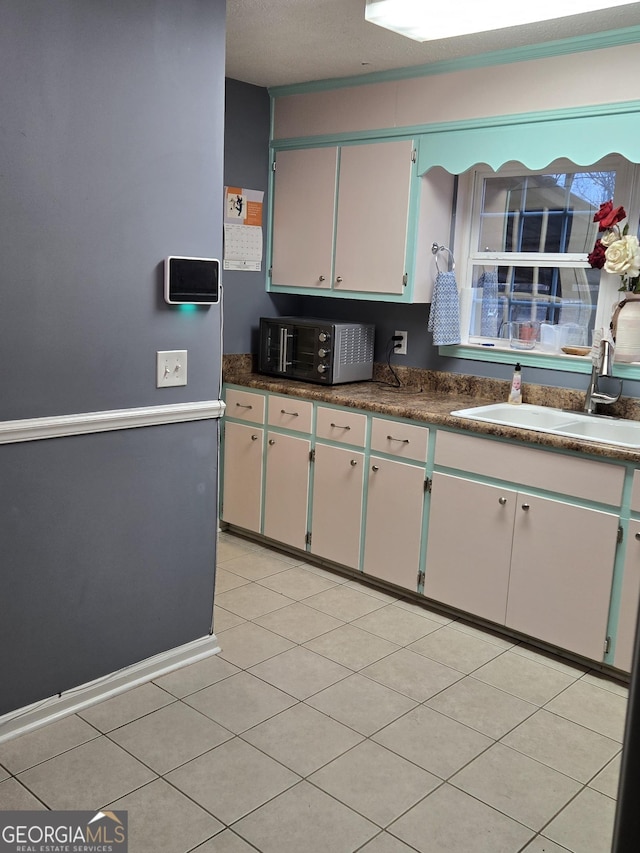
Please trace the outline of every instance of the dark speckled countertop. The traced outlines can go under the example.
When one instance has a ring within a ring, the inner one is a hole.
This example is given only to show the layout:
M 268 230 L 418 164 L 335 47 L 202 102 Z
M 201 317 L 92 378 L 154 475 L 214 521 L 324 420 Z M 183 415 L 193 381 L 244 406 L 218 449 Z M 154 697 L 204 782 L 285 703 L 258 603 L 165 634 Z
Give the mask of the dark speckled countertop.
M 394 380 L 386 365 L 375 365 L 373 381 L 327 386 L 261 375 L 253 370 L 251 356 L 225 355 L 223 366 L 224 382 L 267 391 L 419 421 L 480 434 L 490 435 L 568 451 L 575 451 L 595 456 L 640 464 L 640 451 L 602 443 L 568 438 L 552 434 L 470 420 L 452 415 L 455 410 L 506 401 L 510 382 L 479 377 L 409 368 L 394 368 L 401 383 L 400 387 L 393 387 Z M 523 402 L 580 412 L 584 403 L 584 392 L 523 383 Z M 616 417 L 640 420 L 640 401 L 630 398 L 623 398 L 606 412 Z

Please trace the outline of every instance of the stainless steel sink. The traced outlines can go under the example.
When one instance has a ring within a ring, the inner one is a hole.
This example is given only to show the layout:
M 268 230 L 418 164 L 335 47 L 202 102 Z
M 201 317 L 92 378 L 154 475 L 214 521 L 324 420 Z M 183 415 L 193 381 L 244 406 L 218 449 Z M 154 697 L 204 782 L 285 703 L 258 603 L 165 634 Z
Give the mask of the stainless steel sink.
M 634 421 L 565 411 L 548 407 L 525 404 L 515 406 L 507 403 L 500 403 L 454 411 L 453 415 L 474 420 L 521 428 L 632 448 L 640 448 L 640 421 Z

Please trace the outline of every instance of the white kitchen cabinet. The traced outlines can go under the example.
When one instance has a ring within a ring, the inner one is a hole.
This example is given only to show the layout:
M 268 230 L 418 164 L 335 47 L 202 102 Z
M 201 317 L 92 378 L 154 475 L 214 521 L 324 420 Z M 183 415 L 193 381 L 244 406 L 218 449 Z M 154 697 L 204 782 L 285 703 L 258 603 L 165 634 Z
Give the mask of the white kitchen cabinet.
M 334 211 L 338 148 L 332 147 L 280 151 L 277 155 L 274 182 L 274 195 L 272 231 L 271 285 L 282 287 L 308 288 L 321 291 L 331 288 L 332 279 Z
M 437 430 L 431 495 L 425 497 L 425 477 L 431 473 L 428 453 L 434 433 L 423 424 L 294 397 L 233 387 L 227 388 L 221 520 L 409 591 L 419 590 L 418 571 L 423 570 L 425 597 L 591 660 L 605 661 L 622 670 L 630 669 L 640 585 L 640 507 L 640 473 L 636 474 L 632 489 L 624 488 L 628 465 L 441 429 Z M 614 580 L 620 512 L 631 512 L 623 576 Z M 614 653 L 605 656 L 604 650 L 608 632 L 615 642 Z M 619 606 L 609 625 L 612 588 Z
M 265 472 L 265 482 L 264 535 L 275 540 L 302 549 L 306 547 L 307 515 L 311 442 L 309 438 L 305 438 L 268 431 L 267 438 Z
M 371 423 L 370 447 L 372 454 L 369 461 L 363 567 L 364 573 L 416 592 L 419 585 L 420 560 L 423 528 L 423 515 L 429 430 L 424 426 L 374 416 Z
M 366 503 L 366 531 L 364 549 L 363 569 L 364 573 L 412 591 L 417 592 L 422 535 L 422 524 L 425 487 L 425 468 L 372 455 L 369 462 L 369 473 Z
M 424 594 L 548 643 L 597 661 L 604 658 L 611 590 L 618 537 L 619 514 L 576 504 L 575 499 L 591 501 L 605 494 L 612 504 L 621 500 L 624 471 L 621 467 L 502 443 L 471 436 L 443 432 L 438 435 L 435 458 L 436 465 L 465 469 L 478 476 L 518 481 L 511 487 L 486 484 L 478 480 L 436 472 L 433 478 Z M 569 499 L 547 497 L 525 491 L 526 486 L 539 488 L 543 486 L 562 490 Z
M 365 456 L 363 452 L 352 448 L 332 446 L 318 442 L 315 450 L 310 553 L 354 569 L 359 569 L 361 539 Z
M 264 428 L 253 425 L 226 421 L 224 425 L 224 451 L 223 460 L 224 482 L 221 517 L 223 521 L 254 532 L 260 532 L 261 526 Z
M 517 493 L 512 489 L 489 485 L 464 478 L 437 472 L 433 474 L 424 591 L 427 597 L 500 624 L 505 623 L 511 556 L 511 548 Z
M 271 272 L 267 289 L 278 292 L 319 292 L 325 295 L 342 295 L 360 298 L 386 296 L 392 301 L 412 301 L 413 288 L 408 283 L 411 265 L 407 257 L 409 209 L 411 187 L 413 142 L 408 139 L 372 143 L 279 151 L 276 156 L 272 234 Z
M 265 418 L 265 395 L 242 389 L 227 389 L 226 394 L 226 414 L 223 422 L 224 440 L 223 468 L 224 482 L 222 497 L 221 520 L 254 532 L 261 532 L 262 504 L 264 424 Z M 229 421 L 229 416 L 235 420 Z
M 605 653 L 610 596 L 617 543 L 619 515 L 520 492 L 517 496 L 506 619 L 506 626 L 593 660 L 602 660 Z
M 610 594 L 617 541 L 618 515 L 449 475 L 435 473 L 433 479 L 425 588 L 426 596 L 594 660 L 602 660 L 605 650 Z

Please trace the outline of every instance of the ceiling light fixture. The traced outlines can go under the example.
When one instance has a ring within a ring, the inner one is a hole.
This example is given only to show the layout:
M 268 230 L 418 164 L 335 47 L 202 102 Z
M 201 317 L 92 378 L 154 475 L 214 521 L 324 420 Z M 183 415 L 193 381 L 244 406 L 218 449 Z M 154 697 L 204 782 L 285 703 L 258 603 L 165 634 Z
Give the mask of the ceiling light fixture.
M 438 3 L 421 0 L 366 0 L 365 20 L 421 42 L 511 27 L 628 5 L 635 5 L 629 0 L 537 0 L 533 2 L 514 2 L 506 3 L 502 0 L 457 0 L 447 11 Z

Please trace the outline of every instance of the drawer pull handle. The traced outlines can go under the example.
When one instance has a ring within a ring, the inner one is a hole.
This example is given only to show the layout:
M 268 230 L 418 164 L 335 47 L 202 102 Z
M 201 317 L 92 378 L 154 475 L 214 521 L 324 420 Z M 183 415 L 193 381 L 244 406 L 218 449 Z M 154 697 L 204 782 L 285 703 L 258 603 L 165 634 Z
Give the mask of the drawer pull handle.
M 530 505 L 528 503 L 524 503 L 523 505 L 522 503 L 522 508 L 524 511 L 528 511 L 530 509 Z
M 340 425 L 335 424 L 337 423 L 332 423 L 329 425 L 333 428 L 341 429 L 345 430 L 349 430 L 352 428 L 348 425 L 344 426 Z
M 299 413 L 297 412 L 290 412 L 283 409 L 281 409 L 281 414 L 283 414 L 295 417 L 299 416 Z
M 640 541 L 640 533 L 636 533 L 635 535 L 635 539 L 639 541 Z
M 410 440 L 405 438 L 406 439 L 396 438 L 390 435 L 387 435 L 387 440 L 410 444 Z
M 254 441 L 258 440 L 258 436 L 254 434 L 251 436 L 251 440 Z
M 324 275 L 320 275 L 318 279 L 321 282 L 325 281 L 325 277 Z
M 499 500 L 499 504 L 503 506 L 507 504 L 507 498 L 505 497 L 500 497 Z
M 341 276 L 337 276 L 336 279 L 336 283 L 341 283 L 343 281 L 343 277 Z
M 269 439 L 268 443 L 271 447 L 272 446 L 276 443 L 274 439 Z
M 252 409 L 254 407 L 250 404 L 241 404 L 238 402 L 236 402 L 235 406 L 248 409 Z
M 372 471 L 377 472 L 379 470 L 379 466 L 375 465 L 372 466 Z
M 350 461 L 350 465 L 353 467 L 357 466 L 357 460 L 353 459 Z

